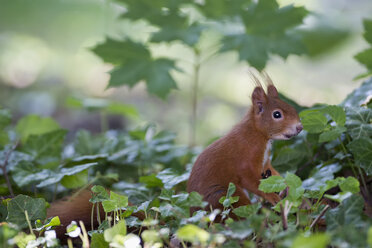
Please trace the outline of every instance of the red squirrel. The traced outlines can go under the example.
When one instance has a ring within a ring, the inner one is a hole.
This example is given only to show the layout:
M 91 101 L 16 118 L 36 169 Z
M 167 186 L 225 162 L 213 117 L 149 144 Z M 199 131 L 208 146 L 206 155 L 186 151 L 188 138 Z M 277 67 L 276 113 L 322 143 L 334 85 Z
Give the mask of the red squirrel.
M 187 186 L 187 192 L 195 191 L 202 195 L 212 208 L 221 208 L 222 206 L 219 202 L 219 198 L 226 195 L 229 183 L 235 183 L 236 189 L 234 196 L 239 196 L 239 201 L 235 203 L 234 207 L 251 204 L 251 202 L 248 196 L 248 191 L 262 197 L 266 200 L 273 204 L 277 203 L 280 199 L 279 195 L 274 193 L 265 193 L 259 190 L 260 179 L 273 175 L 280 175 L 272 166 L 270 160 L 270 155 L 271 145 L 273 140 L 286 140 L 300 133 L 303 128 L 296 110 L 291 106 L 280 99 L 277 90 L 269 77 L 265 75 L 267 82 L 267 95 L 256 77 L 252 75 L 258 86 L 254 90 L 252 94 L 252 105 L 245 116 L 230 132 L 207 147 L 198 157 L 192 169 L 191 173 Z
M 236 186 L 235 196 L 239 196 L 239 200 L 234 206 L 246 205 L 251 203 L 246 191 L 260 196 L 273 204 L 281 199 L 276 193 L 266 194 L 258 189 L 260 178 L 279 174 L 272 166 L 270 162 L 270 150 L 272 140 L 285 140 L 297 135 L 303 129 L 299 117 L 294 108 L 280 99 L 277 90 L 268 77 L 267 95 L 261 85 L 257 86 L 252 93 L 252 105 L 247 114 L 229 133 L 209 146 L 200 154 L 193 167 L 187 186 L 187 192 L 195 191 L 203 195 L 205 200 L 214 208 L 222 208 L 218 200 L 226 194 L 229 183 L 233 182 Z M 60 216 L 62 226 L 56 229 L 58 237 L 63 237 L 67 226 L 73 220 L 81 220 L 90 228 L 92 205 L 89 201 L 91 194 L 89 190 L 85 190 L 74 198 L 66 201 L 59 201 L 52 203 L 47 213 L 47 217 Z M 138 217 L 142 219 L 141 213 L 137 213 Z M 101 207 L 101 216 L 105 216 Z M 96 223 L 96 217 L 92 218 Z

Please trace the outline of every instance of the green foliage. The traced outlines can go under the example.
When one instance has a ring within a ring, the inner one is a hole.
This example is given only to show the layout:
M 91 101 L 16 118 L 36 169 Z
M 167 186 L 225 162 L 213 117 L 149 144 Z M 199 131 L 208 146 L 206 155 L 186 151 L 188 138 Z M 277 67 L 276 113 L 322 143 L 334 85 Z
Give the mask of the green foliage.
M 367 68 L 367 72 L 357 77 L 359 78 L 369 76 L 372 74 L 372 48 L 370 47 L 355 55 L 355 59 L 362 64 Z M 370 19 L 365 19 L 363 23 L 365 31 L 364 36 L 365 40 L 372 46 L 372 20 Z
M 15 224 L 20 228 L 24 228 L 28 226 L 26 218 L 30 221 L 34 221 L 40 219 L 46 219 L 46 203 L 43 198 L 39 198 L 35 199 L 25 195 L 19 195 L 7 203 L 8 212 L 7 221 L 11 223 Z
M 118 39 L 107 38 L 105 42 L 96 46 L 91 50 L 106 62 L 116 66 L 110 73 L 109 87 L 117 87 L 123 85 L 132 87 L 141 81 L 145 81 L 148 92 L 164 99 L 172 89 L 177 89 L 177 85 L 172 72 L 176 70 L 182 72 L 175 64 L 182 59 L 173 56 L 165 57 L 156 57 L 153 53 L 156 43 L 171 45 L 176 42 L 185 45 L 195 56 L 194 66 L 199 67 L 204 63 L 198 59 L 206 49 L 201 47 L 201 37 L 211 32 L 217 33 L 222 37 L 216 45 L 215 54 L 220 54 L 230 51 L 238 52 L 239 59 L 247 62 L 252 66 L 260 70 L 264 69 L 271 54 L 276 54 L 285 59 L 292 54 L 306 54 L 313 56 L 321 54 L 338 44 L 347 37 L 347 32 L 321 23 L 312 29 L 303 29 L 299 28 L 305 18 L 310 12 L 304 8 L 292 5 L 280 6 L 276 0 L 240 1 L 209 0 L 205 1 L 175 1 L 167 0 L 154 2 L 150 0 L 118 0 L 117 3 L 127 10 L 119 17 L 131 23 L 144 21 L 151 31 L 146 38 L 139 40 L 129 36 Z M 218 26 L 229 25 L 238 31 L 226 32 Z

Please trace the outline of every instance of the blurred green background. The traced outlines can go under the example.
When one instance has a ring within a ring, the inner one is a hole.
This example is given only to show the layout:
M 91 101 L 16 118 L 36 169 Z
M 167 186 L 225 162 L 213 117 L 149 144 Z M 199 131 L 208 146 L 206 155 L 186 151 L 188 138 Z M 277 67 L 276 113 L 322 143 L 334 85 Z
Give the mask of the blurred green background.
M 179 90 L 173 90 L 167 99 L 163 100 L 147 93 L 143 82 L 130 89 L 126 86 L 107 89 L 112 65 L 105 63 L 90 50 L 98 44 L 103 42 L 107 36 L 117 39 L 128 36 L 137 41 L 146 40 L 153 29 L 140 20 L 133 22 L 118 18 L 123 11 L 123 7 L 111 1 L 97 0 L 0 0 L 0 106 L 11 109 L 16 118 L 32 113 L 54 117 L 65 128 L 73 131 L 82 128 L 94 131 L 101 131 L 102 112 L 71 108 L 71 97 L 91 100 L 86 104 L 93 108 L 105 103 L 99 100 L 107 99 L 133 105 L 139 113 L 138 117 L 106 116 L 110 128 L 127 128 L 150 122 L 177 133 L 180 142 L 187 143 L 189 138 L 191 104 L 192 78 L 186 73 L 172 71 L 172 75 L 176 79 Z M 349 34 L 340 44 L 325 53 L 314 57 L 291 55 L 285 60 L 277 56 L 271 56 L 266 69 L 281 92 L 302 105 L 310 106 L 316 103 L 338 104 L 349 93 L 360 85 L 362 81 L 352 79 L 364 71 L 363 67 L 352 56 L 367 47 L 367 42 L 363 40 L 362 18 L 371 18 L 372 8 L 372 0 L 317 0 L 285 1 L 278 1 L 282 5 L 293 3 L 297 6 L 304 6 L 313 13 L 305 19 L 304 26 L 310 26 L 319 21 Z M 201 68 L 198 94 L 199 102 L 197 115 L 196 144 L 205 144 L 209 140 L 224 133 L 243 116 L 250 104 L 250 93 L 253 87 L 249 76 L 247 63 L 238 61 L 236 53 L 230 52 L 217 55 L 206 62 Z M 186 72 L 193 68 L 186 62 L 192 59 L 192 53 L 183 44 L 175 42 L 171 44 L 157 44 L 151 47 L 153 54 L 182 58 L 176 65 Z M 202 35 L 200 43 L 208 47 L 218 39 L 218 35 L 212 32 L 207 32 Z

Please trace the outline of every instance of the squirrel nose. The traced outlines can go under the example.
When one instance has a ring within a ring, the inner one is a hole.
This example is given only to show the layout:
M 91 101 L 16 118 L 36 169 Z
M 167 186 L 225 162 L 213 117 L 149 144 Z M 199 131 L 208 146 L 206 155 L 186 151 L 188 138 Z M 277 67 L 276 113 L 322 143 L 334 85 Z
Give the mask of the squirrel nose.
M 303 130 L 303 126 L 301 123 L 296 126 L 297 134 L 301 132 Z

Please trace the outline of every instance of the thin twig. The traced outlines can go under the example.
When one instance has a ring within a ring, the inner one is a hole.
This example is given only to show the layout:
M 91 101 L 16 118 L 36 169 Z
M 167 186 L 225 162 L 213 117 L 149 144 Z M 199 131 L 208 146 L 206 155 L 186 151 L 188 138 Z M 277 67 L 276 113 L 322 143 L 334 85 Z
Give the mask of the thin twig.
M 10 156 L 14 150 L 15 150 L 18 145 L 19 141 L 17 141 L 10 149 L 6 154 L 4 160 L 4 161 L 0 166 L 3 172 L 4 178 L 5 178 L 8 189 L 11 196 L 14 197 L 14 193 L 7 173 L 7 168 L 10 157 Z
M 313 227 L 313 225 L 314 227 L 316 223 L 323 217 L 326 212 L 330 207 L 331 206 L 327 205 L 326 206 L 319 215 L 312 223 L 310 226 L 310 231 Z
M 282 217 L 283 229 L 286 230 L 288 229 L 287 215 L 286 214 L 282 204 L 280 204 L 281 216 Z

